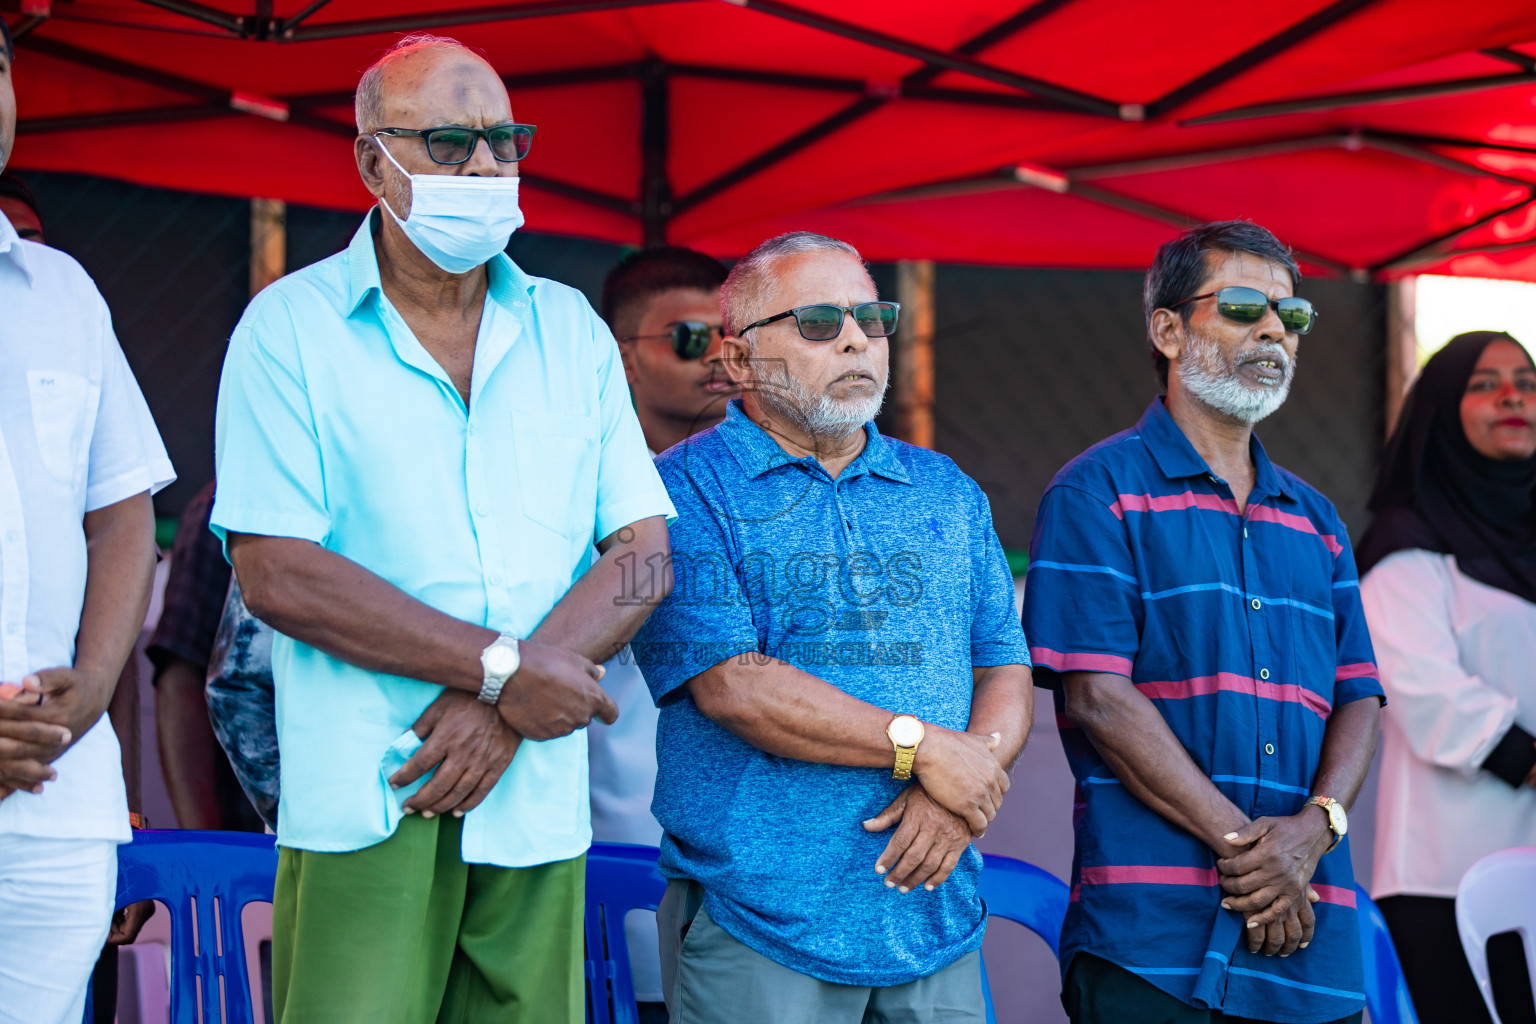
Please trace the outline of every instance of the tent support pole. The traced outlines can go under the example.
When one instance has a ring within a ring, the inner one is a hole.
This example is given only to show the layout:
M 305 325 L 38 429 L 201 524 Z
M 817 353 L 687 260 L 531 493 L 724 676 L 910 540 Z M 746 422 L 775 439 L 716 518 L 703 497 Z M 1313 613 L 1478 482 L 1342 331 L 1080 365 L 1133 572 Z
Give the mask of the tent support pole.
M 1536 186 L 1532 186 L 1533 194 L 1520 201 L 1486 215 L 1462 227 L 1455 229 L 1397 256 L 1390 258 L 1371 269 L 1376 272 L 1398 270 L 1420 263 L 1427 257 L 1439 255 L 1452 255 L 1443 250 L 1465 235 L 1505 216 L 1515 213 L 1536 202 Z
M 1385 436 L 1390 437 L 1402 410 L 1407 390 L 1414 378 L 1417 368 L 1416 302 L 1416 278 L 1410 276 L 1387 284 L 1387 306 Z
M 250 293 L 252 297 L 285 273 L 286 253 L 286 202 L 275 199 L 253 198 L 251 203 L 250 274 Z
M 667 225 L 673 210 L 671 187 L 667 172 L 669 140 L 669 82 L 667 67 L 661 61 L 648 61 L 641 71 L 641 148 L 640 215 L 643 244 L 647 247 L 665 245 L 667 240 Z
M 1519 67 L 1528 72 L 1536 72 L 1536 58 L 1506 47 L 1492 47 L 1479 51 L 1487 56 Z
M 1532 84 L 1536 82 L 1536 73 L 1519 72 L 1422 83 L 1391 88 L 1325 95 L 1299 100 L 1260 104 L 1212 113 L 1180 122 L 1184 126 L 1203 125 L 1300 113 L 1327 111 L 1350 107 L 1392 103 L 1424 98 L 1442 97 Z
M 852 103 L 781 143 L 739 164 L 677 199 L 675 205 L 676 213 L 689 209 L 748 178 L 765 170 L 834 132 L 855 122 L 886 104 L 894 97 L 869 95 L 866 87 L 865 94 Z M 1015 14 L 963 42 L 954 49 L 956 54 L 969 57 L 1014 35 L 1036 21 L 1066 5 L 1071 0 L 1036 0 Z M 907 87 L 925 88 L 946 69 L 936 64 L 929 63 L 905 77 L 898 86 L 897 94 Z
M 292 32 L 300 24 L 329 4 L 331 0 L 314 0 L 307 7 L 283 21 L 274 33 L 275 36 L 291 38 Z
M 1187 103 L 1307 40 L 1369 4 L 1374 0 L 1339 0 L 1309 17 L 1167 94 L 1150 105 L 1147 110 L 1148 118 L 1158 116 Z
M 933 345 L 935 325 L 934 287 L 936 266 L 932 260 L 902 260 L 897 262 L 897 298 L 901 305 L 900 326 L 894 339 L 893 364 L 896 374 L 894 393 L 897 437 L 912 444 L 931 449 L 934 445 L 934 382 Z
M 1536 188 L 1536 183 L 1490 170 L 1442 155 L 1415 143 L 1404 142 L 1390 137 L 1379 137 L 1371 131 L 1361 131 L 1358 138 L 1363 146 L 1454 172 L 1463 173 L 1529 189 Z
M 1448 148 L 1485 150 L 1531 156 L 1536 156 L 1536 146 L 1523 146 L 1497 142 L 1374 130 L 1368 133 L 1374 139 L 1393 141 L 1419 146 L 1440 146 Z
M 977 61 L 958 53 L 942 51 L 775 0 L 731 0 L 745 8 L 937 66 L 1057 101 L 1084 113 L 1117 119 L 1139 120 L 1140 108 L 1132 112 L 1119 103 Z M 1357 4 L 1364 0 L 1348 0 Z
M 247 34 L 248 22 L 246 17 L 229 13 L 191 0 L 137 0 L 142 4 L 168 11 L 221 28 L 231 33 L 242 36 Z
M 285 24 L 279 36 L 284 41 L 294 41 L 337 38 L 384 33 L 407 32 L 466 24 L 488 23 L 639 7 L 681 2 L 687 0 L 536 0 L 526 3 L 439 11 L 435 13 L 333 22 L 310 26 Z

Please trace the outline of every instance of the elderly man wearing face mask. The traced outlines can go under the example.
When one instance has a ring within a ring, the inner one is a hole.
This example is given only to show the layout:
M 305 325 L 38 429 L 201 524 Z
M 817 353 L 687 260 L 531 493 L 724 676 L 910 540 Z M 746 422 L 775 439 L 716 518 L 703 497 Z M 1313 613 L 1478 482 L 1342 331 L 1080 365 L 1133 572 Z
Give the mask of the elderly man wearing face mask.
M 1059 473 L 1040 502 L 1023 613 L 1042 685 L 1055 690 L 1062 740 L 1078 785 L 1073 895 L 1060 942 L 1067 1009 L 1074 1024 L 1359 1021 L 1363 982 L 1345 810 L 1358 794 L 1375 748 L 1382 698 L 1348 541 L 1335 509 L 1321 493 L 1270 462 L 1252 427 L 1283 404 L 1291 386 L 1299 342 L 1317 320 L 1310 302 L 1295 295 L 1300 275 L 1290 251 L 1262 226 L 1235 221 L 1202 225 L 1161 246 L 1145 281 L 1145 305 L 1152 356 L 1164 388 L 1137 425 L 1090 448 Z
M 357 92 L 357 169 L 378 202 L 345 251 L 279 281 L 254 299 L 231 339 L 218 403 L 215 531 L 223 537 L 248 608 L 278 631 L 273 646 L 281 785 L 274 919 L 274 1002 L 281 1021 L 577 1021 L 582 1017 L 581 926 L 585 850 L 590 842 L 585 725 L 616 716 L 597 663 L 619 651 L 651 606 L 625 597 L 620 558 L 665 564 L 670 503 L 646 452 L 613 337 L 576 290 L 523 274 L 502 252 L 518 225 L 517 174 L 534 129 L 515 122 L 501 78 L 482 58 L 450 39 L 405 37 L 363 74 Z
M 982 859 L 971 845 L 995 814 L 1033 719 L 1027 647 L 1014 613 L 1012 583 L 984 493 L 946 457 L 881 436 L 872 421 L 882 402 L 898 306 L 881 300 L 856 250 L 841 241 L 801 231 L 766 241 L 734 267 L 723 289 L 725 370 L 744 390 L 719 424 L 671 448 L 657 461 L 679 513 L 671 531 L 678 585 L 638 635 L 635 652 L 660 711 L 655 812 L 664 829 L 661 864 L 670 884 L 657 916 L 666 999 L 674 1021 L 826 1022 L 985 1019 L 978 956 L 986 917 L 977 890 Z

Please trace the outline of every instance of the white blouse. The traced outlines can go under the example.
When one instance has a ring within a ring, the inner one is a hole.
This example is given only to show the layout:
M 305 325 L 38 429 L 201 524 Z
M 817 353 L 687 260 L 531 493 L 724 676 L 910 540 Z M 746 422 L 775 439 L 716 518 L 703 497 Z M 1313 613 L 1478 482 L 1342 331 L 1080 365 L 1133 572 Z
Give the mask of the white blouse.
M 1482 856 L 1505 848 L 1536 845 L 1536 789 L 1513 786 L 1479 767 L 1514 724 L 1536 734 L 1536 604 L 1463 575 L 1450 555 L 1407 549 L 1385 558 L 1361 580 L 1362 597 L 1388 702 L 1383 714 L 1383 742 L 1373 878 L 1374 897 L 1405 894 L 1453 897 L 1463 873 Z

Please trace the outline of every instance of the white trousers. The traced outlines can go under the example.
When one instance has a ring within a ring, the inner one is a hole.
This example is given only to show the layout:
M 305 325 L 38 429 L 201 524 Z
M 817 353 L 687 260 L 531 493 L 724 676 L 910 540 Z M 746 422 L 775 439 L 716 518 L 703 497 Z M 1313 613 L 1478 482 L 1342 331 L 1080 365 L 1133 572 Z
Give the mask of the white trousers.
M 87 984 L 108 935 L 115 899 L 118 844 L 107 840 L 55 839 L 0 833 L 0 1024 L 78 1024 L 82 1020 Z

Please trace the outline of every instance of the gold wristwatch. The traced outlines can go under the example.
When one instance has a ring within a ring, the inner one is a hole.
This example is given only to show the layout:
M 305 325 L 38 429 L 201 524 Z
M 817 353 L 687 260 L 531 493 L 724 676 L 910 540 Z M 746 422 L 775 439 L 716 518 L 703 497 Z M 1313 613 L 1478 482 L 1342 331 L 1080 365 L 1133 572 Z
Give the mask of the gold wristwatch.
M 888 726 L 886 732 L 895 749 L 895 759 L 892 774 L 893 779 L 906 780 L 911 778 L 916 753 L 925 733 L 923 723 L 917 718 L 911 715 L 901 714 L 894 717 Z
M 1333 839 L 1325 854 L 1332 851 L 1347 833 L 1348 829 L 1348 818 L 1344 808 L 1337 800 L 1325 795 L 1318 795 L 1310 798 L 1304 806 L 1318 805 L 1326 812 L 1329 827 L 1333 835 Z

